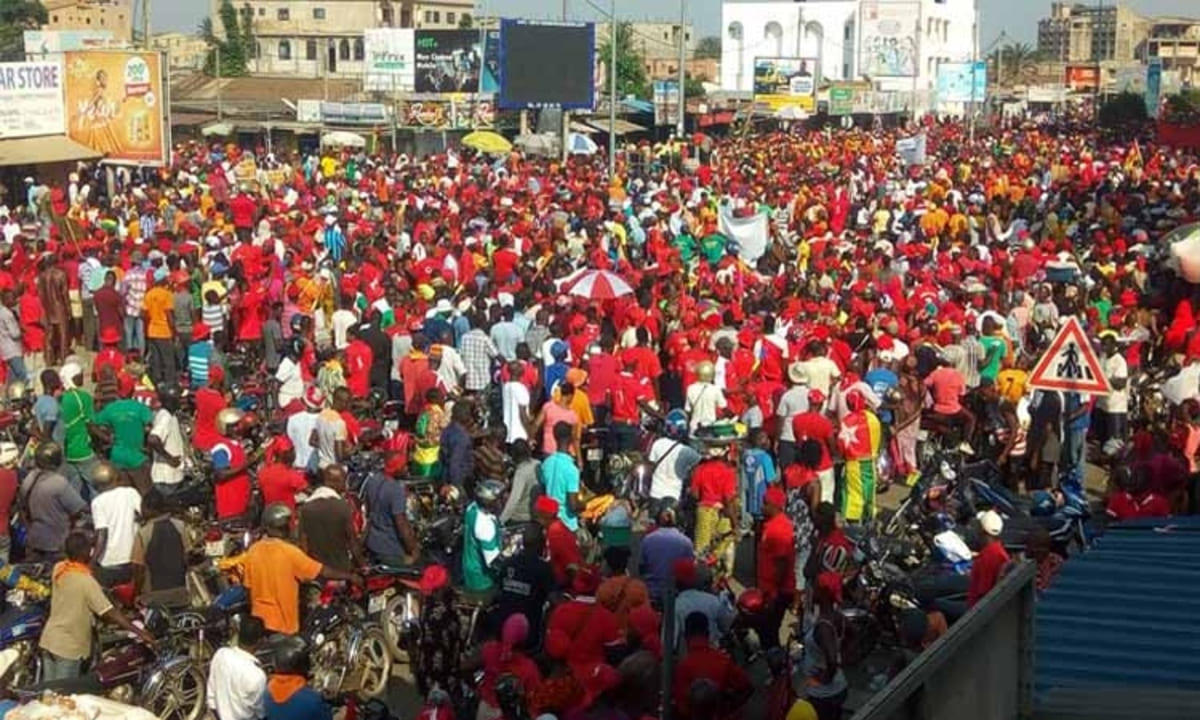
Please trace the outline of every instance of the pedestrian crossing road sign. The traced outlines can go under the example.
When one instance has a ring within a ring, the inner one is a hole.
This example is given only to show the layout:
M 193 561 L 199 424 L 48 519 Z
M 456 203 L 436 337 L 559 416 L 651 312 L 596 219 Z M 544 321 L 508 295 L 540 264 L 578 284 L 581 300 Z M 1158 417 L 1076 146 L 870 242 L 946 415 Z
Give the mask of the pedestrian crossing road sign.
M 1039 389 L 1072 392 L 1094 395 L 1109 395 L 1111 389 L 1099 358 L 1088 341 L 1085 332 L 1077 319 L 1071 316 L 1058 332 L 1049 348 L 1035 366 L 1030 377 L 1029 386 Z

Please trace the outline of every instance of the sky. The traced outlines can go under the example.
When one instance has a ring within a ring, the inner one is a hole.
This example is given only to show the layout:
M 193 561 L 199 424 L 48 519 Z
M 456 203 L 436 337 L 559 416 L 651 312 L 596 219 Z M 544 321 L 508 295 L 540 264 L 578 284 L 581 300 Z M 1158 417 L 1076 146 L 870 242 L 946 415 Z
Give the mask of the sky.
M 1017 41 L 1035 43 L 1037 20 L 1049 14 L 1050 0 L 979 0 L 982 14 L 981 43 L 987 47 L 1003 32 Z M 152 4 L 154 31 L 194 31 L 208 10 L 208 2 L 181 2 L 177 0 L 166 0 Z M 482 13 L 486 15 L 499 14 L 506 17 L 557 18 L 561 13 L 563 0 L 482 0 Z M 616 0 L 617 14 L 620 20 L 670 20 L 678 17 L 679 7 L 677 0 Z M 1125 4 L 1144 15 L 1190 15 L 1200 17 L 1200 4 L 1195 0 L 1126 0 Z M 687 5 L 688 20 L 696 26 L 700 35 L 720 34 L 720 0 L 684 0 Z M 610 0 L 566 0 L 569 18 L 573 20 L 595 20 L 608 12 Z M 952 2 L 962 2 L 970 0 L 948 0 Z

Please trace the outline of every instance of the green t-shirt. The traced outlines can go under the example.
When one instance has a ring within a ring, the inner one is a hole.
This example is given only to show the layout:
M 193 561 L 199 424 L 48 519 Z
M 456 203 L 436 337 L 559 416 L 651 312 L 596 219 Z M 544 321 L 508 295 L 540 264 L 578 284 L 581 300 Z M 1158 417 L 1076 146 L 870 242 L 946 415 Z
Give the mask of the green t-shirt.
M 715 265 L 726 255 L 726 243 L 725 238 L 719 235 L 714 234 L 705 237 L 700 242 L 700 249 L 705 258 L 710 265 Z
M 1003 338 L 995 336 L 985 336 L 980 339 L 987 365 L 980 371 L 981 376 L 995 380 L 1000 372 L 1002 362 L 1007 352 L 1007 343 Z
M 495 581 L 488 571 L 485 554 L 498 554 L 501 548 L 501 542 L 498 523 L 495 517 L 484 512 L 473 502 L 468 507 L 465 516 L 465 533 L 462 563 L 464 588 L 473 591 L 484 591 L 492 589 L 495 585 Z
M 153 413 L 149 408 L 136 400 L 122 399 L 108 404 L 96 415 L 95 423 L 112 428 L 113 433 L 113 445 L 110 458 L 114 466 L 119 469 L 134 469 L 143 465 L 147 459 L 143 451 L 146 427 L 153 422 Z
M 60 420 L 63 430 L 64 459 L 69 462 L 79 462 L 87 460 L 94 456 L 88 425 L 94 418 L 94 405 L 92 396 L 83 390 L 76 389 L 63 393 L 60 402 Z

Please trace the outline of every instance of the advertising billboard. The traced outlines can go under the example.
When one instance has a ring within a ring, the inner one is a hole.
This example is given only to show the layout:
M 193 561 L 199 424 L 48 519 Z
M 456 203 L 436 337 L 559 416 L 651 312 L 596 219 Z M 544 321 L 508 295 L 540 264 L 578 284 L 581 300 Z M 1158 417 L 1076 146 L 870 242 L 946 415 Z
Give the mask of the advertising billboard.
M 161 55 L 153 51 L 87 51 L 65 53 L 65 100 L 68 136 L 73 140 L 104 154 L 107 162 L 125 164 L 163 164 L 167 160 L 169 144 L 165 119 L 166 108 Z
M 816 59 L 810 58 L 757 57 L 754 62 L 753 93 L 755 106 L 776 112 L 790 106 L 796 107 L 810 113 L 815 109 L 816 69 Z
M 1145 88 L 1144 99 L 1148 117 L 1157 117 L 1161 100 L 1163 83 L 1163 64 L 1161 58 L 1151 58 L 1146 69 Z
M 66 122 L 62 65 L 59 60 L 49 61 L 0 63 L 0 139 L 6 139 L 47 135 L 60 135 L 65 132 Z
M 1069 90 L 1085 90 L 1094 91 L 1098 89 L 1099 85 L 1099 71 L 1097 67 L 1093 65 L 1080 65 L 1076 66 L 1068 65 L 1065 70 L 1065 83 Z
M 397 123 L 403 127 L 420 130 L 467 130 L 492 129 L 495 125 L 495 105 L 490 101 L 464 98 L 437 100 L 410 100 L 399 103 L 397 111 Z
M 677 80 L 654 80 L 653 85 L 653 100 L 655 125 L 659 126 L 668 125 L 677 125 L 679 108 L 679 86 Z
M 829 90 L 828 113 L 834 116 L 849 115 L 853 113 L 854 86 L 848 83 L 836 83 L 831 86 Z
M 479 92 L 485 94 L 497 94 L 500 89 L 500 30 L 488 30 L 485 35 L 484 44 L 484 58 L 480 78 Z
M 105 48 L 114 45 L 113 32 L 105 30 L 26 30 L 23 34 L 25 53 L 29 55 L 56 53 L 78 50 Z
M 939 102 L 955 102 L 962 103 L 973 102 L 980 103 L 986 100 L 987 69 L 985 60 L 974 62 L 952 62 L 939 64 L 937 75 L 937 98 Z
M 388 28 L 372 28 L 364 31 L 365 60 L 364 75 L 364 91 L 391 92 L 412 91 L 414 86 L 415 70 L 414 47 L 414 33 L 413 29 Z
M 414 88 L 417 93 L 477 93 L 480 87 L 480 74 L 483 61 L 482 36 L 479 31 L 465 30 L 417 30 L 414 37 L 415 47 L 415 75 Z
M 863 1 L 860 6 L 861 49 L 860 62 L 860 74 L 873 77 L 913 77 L 917 71 L 917 26 L 919 21 L 920 5 L 914 2 L 881 2 Z
M 503 109 L 520 109 L 542 107 L 559 107 L 565 109 L 591 109 L 594 104 L 594 67 L 595 39 L 594 26 L 589 23 L 549 23 L 507 19 L 502 22 L 500 44 L 501 86 L 498 105 Z

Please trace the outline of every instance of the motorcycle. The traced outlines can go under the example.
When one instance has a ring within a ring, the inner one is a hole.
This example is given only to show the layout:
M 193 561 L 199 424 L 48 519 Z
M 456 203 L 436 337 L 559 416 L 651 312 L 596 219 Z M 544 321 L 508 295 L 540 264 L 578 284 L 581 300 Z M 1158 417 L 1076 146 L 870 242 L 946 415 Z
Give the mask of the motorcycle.
M 14 589 L 7 592 L 5 599 L 7 607 L 0 615 L 0 687 L 25 687 L 33 684 L 40 676 L 40 655 L 37 645 L 49 614 L 49 599 L 34 599 L 23 591 Z M 21 571 L 36 578 L 37 570 L 27 571 Z
M 988 461 L 963 467 L 964 494 L 973 511 L 993 509 L 1005 519 L 1001 537 L 1007 549 L 1023 551 L 1030 531 L 1037 527 L 1045 528 L 1050 534 L 1053 549 L 1065 558 L 1072 549 L 1084 550 L 1091 546 L 1092 534 L 1089 524 L 1091 510 L 1080 481 L 1069 474 L 1064 474 L 1056 491 L 1035 493 L 1032 497 L 1015 495 L 1003 485 L 998 467 Z

